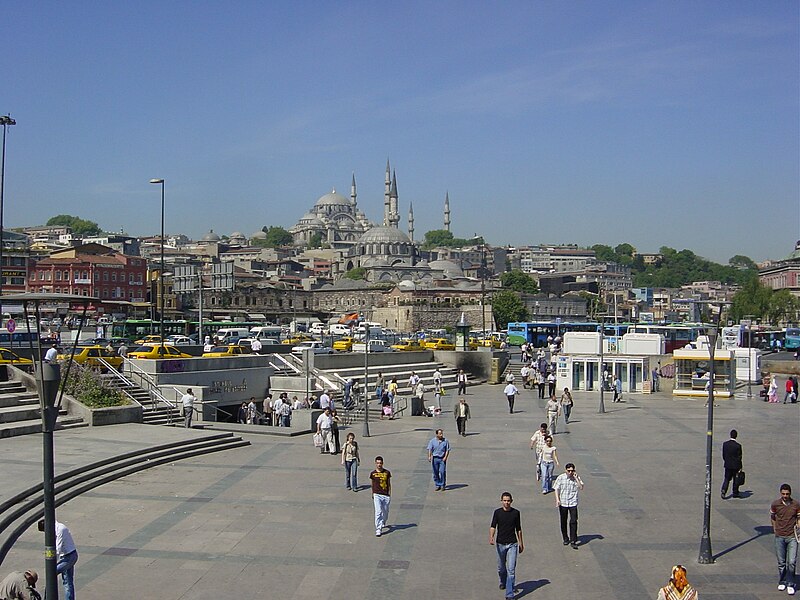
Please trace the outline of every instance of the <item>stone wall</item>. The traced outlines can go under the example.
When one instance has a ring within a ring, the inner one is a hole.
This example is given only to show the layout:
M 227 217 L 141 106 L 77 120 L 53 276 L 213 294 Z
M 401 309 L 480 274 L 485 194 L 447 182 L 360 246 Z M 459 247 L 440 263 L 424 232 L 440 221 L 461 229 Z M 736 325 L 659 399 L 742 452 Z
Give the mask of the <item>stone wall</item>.
M 478 330 L 482 328 L 481 305 L 444 306 L 440 305 L 409 304 L 379 308 L 374 308 L 371 313 L 371 320 L 379 322 L 384 326 L 403 332 L 412 332 L 424 329 L 445 329 L 454 330 L 463 312 L 468 324 L 474 329 Z M 492 311 L 492 306 L 488 304 L 484 307 L 485 313 L 486 329 L 494 329 Z

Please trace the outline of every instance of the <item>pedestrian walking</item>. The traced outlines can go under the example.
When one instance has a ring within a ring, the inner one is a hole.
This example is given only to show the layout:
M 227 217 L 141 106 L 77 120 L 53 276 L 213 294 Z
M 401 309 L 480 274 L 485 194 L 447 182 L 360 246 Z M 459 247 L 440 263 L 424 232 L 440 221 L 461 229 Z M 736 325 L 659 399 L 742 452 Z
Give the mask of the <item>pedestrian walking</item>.
M 345 469 L 345 477 L 346 489 L 356 492 L 358 491 L 357 475 L 358 467 L 360 463 L 359 449 L 358 444 L 355 440 L 355 433 L 349 432 L 346 437 L 346 440 L 341 453 L 342 457 L 341 461 Z
M 467 376 L 463 369 L 460 369 L 457 378 L 457 382 L 458 386 L 457 393 L 459 395 L 466 395 L 467 380 Z
M 775 548 L 777 559 L 779 575 L 779 582 L 777 588 L 781 591 L 786 590 L 789 595 L 794 595 L 796 586 L 795 579 L 795 574 L 800 523 L 800 503 L 791 497 L 791 486 L 787 483 L 780 485 L 780 497 L 771 504 L 770 513 L 775 539 Z
M 677 565 L 672 568 L 670 580 L 667 585 L 659 589 L 657 600 L 699 600 L 699 595 L 694 587 L 688 582 L 686 568 L 681 565 Z
M 247 403 L 242 402 L 237 414 L 237 422 L 240 424 L 247 424 Z
M 376 381 L 375 386 L 375 395 L 377 399 L 381 398 L 383 394 L 385 386 L 385 380 L 382 372 L 379 372 Z
M 70 531 L 62 522 L 55 521 L 56 545 L 56 553 L 57 559 L 56 572 L 61 575 L 65 600 L 75 600 L 75 587 L 74 583 L 75 567 L 79 557 L 73 538 Z M 38 531 L 43 532 L 45 528 L 45 521 L 42 519 L 38 521 Z
M 434 396 L 436 403 L 437 410 L 440 414 L 442 410 L 441 402 L 441 398 L 444 393 L 444 389 L 442 387 L 440 382 L 439 384 L 435 384 L 434 391 Z
M 430 440 L 427 446 L 428 459 L 432 466 L 433 480 L 435 487 L 435 491 L 444 491 L 446 487 L 446 472 L 447 462 L 450 452 L 450 443 L 444 436 L 442 428 L 436 430 L 435 437 Z
M 541 460 L 542 450 L 545 445 L 545 440 L 549 435 L 547 423 L 541 423 L 540 428 L 531 436 L 530 448 L 535 451 L 536 463 L 536 477 L 537 481 L 541 481 Z
M 658 392 L 660 387 L 660 375 L 658 367 L 654 367 L 651 374 L 652 378 L 652 392 Z
M 566 463 L 565 472 L 558 476 L 553 486 L 555 493 L 555 501 L 559 511 L 560 519 L 560 526 L 564 545 L 570 545 L 574 549 L 578 549 L 577 538 L 579 491 L 583 489 L 584 484 L 577 473 L 573 463 Z M 567 532 L 567 519 L 569 515 L 569 536 Z
M 518 394 L 518 390 L 512 382 L 508 382 L 504 389 L 504 393 L 507 399 L 509 407 L 509 414 L 513 414 L 514 404 L 515 400 L 515 396 Z
M 553 477 L 554 467 L 559 464 L 556 448 L 553 444 L 553 437 L 549 435 L 544 438 L 545 443 L 541 450 L 540 462 L 541 468 L 541 482 L 542 494 L 544 495 L 553 491 Z
M 456 421 L 458 433 L 464 438 L 466 435 L 466 423 L 471 417 L 469 404 L 466 401 L 462 396 L 454 409 L 454 413 Z
M 194 409 L 194 404 L 197 400 L 193 393 L 191 388 L 187 388 L 186 393 L 181 398 L 181 404 L 182 416 L 184 416 L 184 423 L 186 428 L 191 428 Z
M 384 460 L 382 456 L 375 457 L 375 468 L 370 474 L 375 516 L 375 534 L 377 538 L 382 535 L 383 529 L 387 527 L 386 523 L 388 519 L 389 510 L 391 499 L 391 475 L 390 471 L 384 468 Z
M 546 410 L 548 429 L 552 435 L 557 434 L 557 424 L 558 418 L 561 412 L 561 408 L 555 396 L 551 395 L 546 405 Z
M 35 570 L 31 569 L 24 572 L 12 572 L 0 582 L 0 600 L 40 600 L 41 596 L 36 589 L 36 584 L 38 580 L 38 575 Z
M 339 434 L 340 432 L 339 427 L 342 422 L 335 409 L 331 411 L 331 425 L 332 423 L 331 431 L 334 441 L 335 454 L 339 454 L 341 450 L 340 439 Z
M 737 440 L 738 434 L 737 429 L 730 430 L 730 439 L 723 443 L 722 448 L 722 454 L 724 466 L 724 477 L 721 490 L 721 499 L 726 499 L 728 488 L 731 481 L 733 482 L 733 490 L 732 497 L 736 498 L 740 498 L 739 485 L 739 480 L 738 473 L 743 469 L 742 454 L 742 446 Z
M 561 407 L 564 416 L 565 424 L 568 424 L 571 413 L 574 403 L 572 395 L 569 388 L 565 387 L 561 397 L 560 402 Z
M 787 404 L 787 400 L 791 400 L 791 397 L 794 392 L 794 387 L 793 382 L 791 377 L 787 377 L 785 385 L 785 395 L 783 400 L 783 404 Z
M 523 553 L 524 547 L 520 512 L 512 507 L 513 498 L 510 492 L 505 491 L 501 495 L 501 507 L 494 511 L 490 527 L 489 538 L 489 545 L 495 545 L 497 553 L 497 563 L 500 589 L 505 591 L 505 598 L 510 599 L 515 597 L 515 573 L 518 555 Z
M 622 398 L 622 383 L 620 378 L 617 374 L 614 378 L 612 386 L 613 388 L 613 402 L 621 402 Z
M 323 453 L 337 454 L 335 450 L 335 444 L 332 433 L 333 421 L 332 412 L 330 408 L 326 408 L 322 414 L 320 414 L 317 420 L 317 433 L 321 435 L 323 443 L 319 453 Z
M 547 376 L 548 392 L 548 396 L 554 396 L 556 392 L 556 377 L 555 373 L 552 369 Z

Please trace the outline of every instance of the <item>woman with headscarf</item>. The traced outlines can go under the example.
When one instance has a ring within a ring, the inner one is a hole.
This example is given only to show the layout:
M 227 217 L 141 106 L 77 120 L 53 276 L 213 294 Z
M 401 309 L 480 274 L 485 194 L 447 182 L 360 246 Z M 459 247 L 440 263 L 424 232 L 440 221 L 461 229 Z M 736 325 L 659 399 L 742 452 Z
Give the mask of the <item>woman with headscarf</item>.
M 686 575 L 686 568 L 681 565 L 677 565 L 672 568 L 671 577 L 668 584 L 660 589 L 656 600 L 699 600 L 699 595 L 694 587 L 688 581 Z

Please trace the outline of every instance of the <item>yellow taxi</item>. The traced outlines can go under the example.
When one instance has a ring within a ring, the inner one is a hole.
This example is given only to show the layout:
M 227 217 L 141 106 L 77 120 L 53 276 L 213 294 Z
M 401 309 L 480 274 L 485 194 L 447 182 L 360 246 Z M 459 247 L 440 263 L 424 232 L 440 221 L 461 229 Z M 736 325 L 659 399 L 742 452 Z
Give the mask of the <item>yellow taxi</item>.
M 149 344 L 161 344 L 161 335 L 148 335 L 143 338 L 134 341 L 135 344 L 139 346 Z
M 0 364 L 7 364 L 28 365 L 32 365 L 32 360 L 18 356 L 17 354 L 9 350 L 4 348 L 0 348 Z
M 143 359 L 173 359 L 192 358 L 192 355 L 184 353 L 174 346 L 154 344 L 155 345 L 143 345 L 128 354 L 128 358 Z
M 203 352 L 202 357 L 212 358 L 240 356 L 250 354 L 250 347 L 246 346 L 232 345 L 227 346 L 220 346 L 214 347 L 208 352 Z
M 310 341 L 314 339 L 312 336 L 302 333 L 297 333 L 292 336 L 282 341 L 283 344 L 290 344 L 294 346 L 299 344 L 305 341 Z
M 75 353 L 73 357 L 74 362 L 93 368 L 106 368 L 100 361 L 101 359 L 116 369 L 118 369 L 123 362 L 123 358 L 113 351 L 108 350 L 107 348 L 99 345 L 79 347 L 75 348 Z M 66 361 L 70 359 L 70 352 L 58 355 L 58 361 Z
M 393 345 L 392 344 L 391 348 L 398 351 L 418 351 L 424 349 L 419 341 L 411 339 L 404 339 Z
M 346 336 L 334 341 L 332 346 L 334 351 L 340 351 L 347 352 L 352 351 L 354 340 L 352 337 Z
M 424 345 L 425 349 L 440 350 L 455 350 L 455 345 L 451 342 L 445 338 L 432 338 L 425 341 Z

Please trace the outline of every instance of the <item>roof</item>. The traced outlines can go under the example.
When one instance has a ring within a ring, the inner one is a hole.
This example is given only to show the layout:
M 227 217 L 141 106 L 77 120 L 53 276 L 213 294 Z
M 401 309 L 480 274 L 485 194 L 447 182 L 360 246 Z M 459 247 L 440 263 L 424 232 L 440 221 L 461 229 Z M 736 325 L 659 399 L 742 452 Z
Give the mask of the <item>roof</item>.
M 359 240 L 359 244 L 370 243 L 400 243 L 411 244 L 410 238 L 399 229 L 393 227 L 381 226 L 371 228 L 365 232 Z
M 324 195 L 318 199 L 315 205 L 319 206 L 324 205 L 349 205 L 351 201 L 339 194 L 338 194 L 334 188 L 330 193 Z

